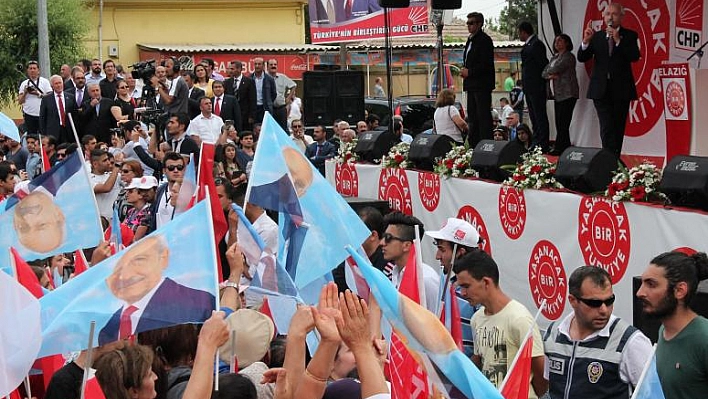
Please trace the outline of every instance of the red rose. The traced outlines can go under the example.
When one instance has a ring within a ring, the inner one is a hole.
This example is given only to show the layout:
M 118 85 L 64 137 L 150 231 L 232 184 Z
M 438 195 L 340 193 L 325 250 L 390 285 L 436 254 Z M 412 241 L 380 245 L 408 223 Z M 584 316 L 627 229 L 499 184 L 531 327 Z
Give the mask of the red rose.
M 404 161 L 404 157 L 402 155 L 398 154 L 396 154 L 394 158 L 395 162 L 400 163 Z
M 453 159 L 449 159 L 445 161 L 445 164 L 448 169 L 452 169 L 454 165 L 454 161 Z
M 556 170 L 555 168 L 550 168 L 548 172 L 550 173 L 548 174 L 554 174 Z
M 640 200 L 644 198 L 646 193 L 644 187 L 642 186 L 636 186 L 631 189 L 630 192 L 631 195 L 634 200 Z
M 533 165 L 531 168 L 531 173 L 536 174 L 540 173 L 542 171 L 542 167 L 539 165 Z
M 526 176 L 525 175 L 515 174 L 513 176 L 513 180 L 519 182 L 517 181 L 521 181 L 526 180 Z
M 629 186 L 629 182 L 627 179 L 626 181 L 622 181 L 617 183 L 617 186 L 618 190 L 626 190 Z
M 344 156 L 345 161 L 349 160 L 351 158 L 351 154 L 350 153 L 346 153 Z

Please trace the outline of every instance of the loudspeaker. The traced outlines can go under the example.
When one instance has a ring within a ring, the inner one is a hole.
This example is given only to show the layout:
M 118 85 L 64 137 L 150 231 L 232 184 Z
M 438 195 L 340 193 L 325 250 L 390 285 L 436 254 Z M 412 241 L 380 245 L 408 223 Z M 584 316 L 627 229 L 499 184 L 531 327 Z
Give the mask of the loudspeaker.
M 442 135 L 418 134 L 411 143 L 408 158 L 418 169 L 432 171 L 436 163 L 436 158 L 444 157 L 451 149 L 455 142 L 450 136 Z
M 341 70 L 341 65 L 335 64 L 317 64 L 313 65 L 313 70 L 316 71 L 337 71 Z
M 365 111 L 364 93 L 365 83 L 363 71 L 336 71 L 335 76 L 336 106 L 334 117 L 341 119 L 350 123 L 350 125 L 354 125 L 359 121 L 364 119 Z
M 389 8 L 405 8 L 410 6 L 410 0 L 378 0 L 378 2 L 379 6 Z
M 658 188 L 667 195 L 673 204 L 691 207 L 700 208 L 704 210 L 708 210 L 708 158 L 704 157 L 688 156 L 681 155 L 673 157 L 663 171 L 663 176 Z
M 569 147 L 559 157 L 555 175 L 556 179 L 567 188 L 573 190 L 583 193 L 592 193 L 606 190 L 613 177 L 615 171 L 618 167 L 618 157 L 613 153 L 605 149 L 597 148 Z
M 381 158 L 389 152 L 392 147 L 401 141 L 387 130 L 385 131 L 367 131 L 360 134 L 354 152 L 359 155 L 360 159 L 373 163 L 375 162 L 380 162 Z
M 483 178 L 501 182 L 510 176 L 511 172 L 500 168 L 506 165 L 515 165 L 520 162 L 521 156 L 525 151 L 523 147 L 515 141 L 505 141 L 483 140 L 476 145 L 473 153 L 471 163 L 471 167 L 478 172 L 480 177 Z
M 462 0 L 431 0 L 431 8 L 434 9 L 460 9 L 462 6 Z
M 322 125 L 328 125 L 334 120 L 335 106 L 331 99 L 335 94 L 335 88 L 334 74 L 331 72 L 307 71 L 303 73 L 303 83 L 304 89 L 303 93 L 304 105 L 304 122 L 307 126 Z

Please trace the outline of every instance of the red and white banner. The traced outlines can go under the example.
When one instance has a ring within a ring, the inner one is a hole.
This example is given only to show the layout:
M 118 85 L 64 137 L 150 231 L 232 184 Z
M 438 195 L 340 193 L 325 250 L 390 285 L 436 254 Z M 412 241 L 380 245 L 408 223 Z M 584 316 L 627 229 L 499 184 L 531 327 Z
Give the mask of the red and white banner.
M 652 258 L 660 253 L 680 248 L 707 251 L 705 239 L 708 235 L 708 213 L 668 209 L 658 206 L 630 203 L 614 203 L 606 199 L 565 192 L 527 190 L 520 193 L 499 184 L 477 180 L 455 179 L 440 179 L 439 184 L 418 184 L 424 172 L 405 170 L 389 170 L 373 165 L 355 165 L 356 173 L 338 174 L 339 178 L 356 179 L 345 184 L 335 178 L 335 162 L 327 162 L 327 178 L 339 187 L 357 185 L 360 198 L 387 199 L 393 209 L 402 210 L 419 218 L 427 228 L 438 228 L 448 217 L 457 216 L 469 220 L 486 240 L 484 249 L 492 253 L 500 268 L 500 283 L 505 292 L 525 305 L 533 312 L 544 298 L 547 302 L 540 325 L 544 326 L 571 311 L 567 301 L 567 279 L 577 267 L 590 264 L 602 267 L 610 273 L 618 300 L 615 304 L 615 314 L 632 321 L 632 277 L 641 275 Z M 434 265 L 436 248 L 428 237 L 423 237 L 422 248 L 424 262 Z M 430 197 L 438 198 L 437 206 L 430 211 Z
M 674 140 L 679 143 L 691 142 L 691 128 L 674 130 L 673 124 L 668 124 L 665 109 L 668 94 L 662 82 L 668 63 L 684 62 L 703 43 L 707 10 L 704 6 L 704 0 L 624 0 L 625 13 L 622 25 L 637 32 L 641 57 L 632 67 L 639 98 L 630 104 L 623 149 L 623 154 L 648 156 L 662 158 L 676 154 Z M 591 64 L 577 63 L 577 74 L 580 87 L 580 100 L 576 106 L 571 127 L 571 141 L 575 146 L 600 147 L 599 125 L 592 101 L 586 99 Z M 604 29 L 602 13 L 611 0 L 585 1 L 563 0 L 561 6 L 561 23 L 565 32 L 572 38 L 576 48 L 580 46 L 583 30 L 589 21 L 596 30 Z M 689 93 L 688 69 L 698 67 L 697 56 L 687 65 L 686 73 L 680 73 L 681 77 L 685 76 L 686 93 Z M 544 32 L 554 32 L 544 7 Z M 687 111 L 692 107 L 689 96 L 685 96 Z M 686 115 L 687 126 L 691 125 L 691 112 Z M 552 43 L 552 34 L 546 34 L 545 41 Z M 670 85 L 673 91 L 677 85 Z M 669 101 L 677 100 L 669 96 Z M 700 66 L 706 68 L 708 64 Z
M 664 95 L 664 112 L 666 127 L 667 159 L 671 159 L 674 155 L 684 155 L 689 153 L 690 149 L 690 144 L 692 119 L 691 80 L 689 71 L 689 67 L 687 63 L 679 64 L 666 64 L 658 69 Z

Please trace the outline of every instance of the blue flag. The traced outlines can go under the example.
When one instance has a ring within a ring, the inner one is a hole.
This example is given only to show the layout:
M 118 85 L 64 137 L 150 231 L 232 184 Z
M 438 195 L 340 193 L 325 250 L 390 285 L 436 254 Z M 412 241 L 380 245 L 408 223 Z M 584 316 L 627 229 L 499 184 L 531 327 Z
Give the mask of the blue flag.
M 278 254 L 285 257 L 284 267 L 293 278 L 297 287 L 301 289 L 333 269 L 348 257 L 344 247 L 350 245 L 357 247 L 370 235 L 370 231 L 346 202 L 324 178 L 270 115 L 266 114 L 250 176 L 247 201 L 267 209 L 280 212 L 283 222 L 279 226 L 285 252 Z
M 663 391 L 656 367 L 656 354 L 655 351 L 649 363 L 646 367 L 643 377 L 639 380 L 638 386 L 635 393 L 633 394 L 632 399 L 665 399 Z
M 458 348 L 447 330 L 435 315 L 397 291 L 393 284 L 383 273 L 372 266 L 368 259 L 361 255 L 351 247 L 345 248 L 357 263 L 382 311 L 384 316 L 389 320 L 397 334 L 406 338 L 408 347 L 427 356 L 438 370 L 467 397 L 473 399 L 503 399 L 498 390 Z
M 211 223 L 211 215 L 208 201 L 201 201 L 188 211 L 146 237 L 72 279 L 40 300 L 43 342 L 39 357 L 87 348 L 91 320 L 96 322 L 96 332 L 93 344 L 101 345 L 122 338 L 127 338 L 139 332 L 185 323 L 199 323 L 207 319 L 216 305 L 217 283 L 216 254 Z
M 47 172 L 32 180 L 28 185 L 0 204 L 0 248 L 15 247 L 23 259 L 33 260 L 98 245 L 103 234 L 92 188 L 84 168 L 84 163 L 79 152 L 75 152 L 64 161 L 58 164 Z
M 21 138 L 20 137 L 19 130 L 15 122 L 6 115 L 0 111 L 0 134 L 1 134 L 15 141 L 20 142 Z

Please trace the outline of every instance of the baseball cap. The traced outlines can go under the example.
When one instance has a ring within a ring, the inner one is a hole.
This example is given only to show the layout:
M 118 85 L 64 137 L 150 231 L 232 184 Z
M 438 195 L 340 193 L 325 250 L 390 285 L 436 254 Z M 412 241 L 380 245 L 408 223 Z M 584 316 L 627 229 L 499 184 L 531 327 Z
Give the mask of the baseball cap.
M 236 336 L 234 353 L 238 362 L 238 368 L 244 368 L 262 359 L 265 355 L 270 347 L 270 343 L 275 333 L 275 326 L 269 317 L 262 313 L 251 309 L 239 309 L 226 318 L 230 333 L 236 330 Z M 231 359 L 232 345 L 231 339 L 230 339 L 219 348 L 220 359 L 226 363 L 230 363 Z
M 478 244 L 480 237 L 474 226 L 464 220 L 456 218 L 448 218 L 439 231 L 426 231 L 425 235 L 437 240 L 442 240 L 468 247 L 478 247 Z
M 133 178 L 130 183 L 125 189 L 135 189 L 133 188 L 142 189 L 147 189 L 159 186 L 157 180 L 154 176 L 144 176 L 139 178 Z

